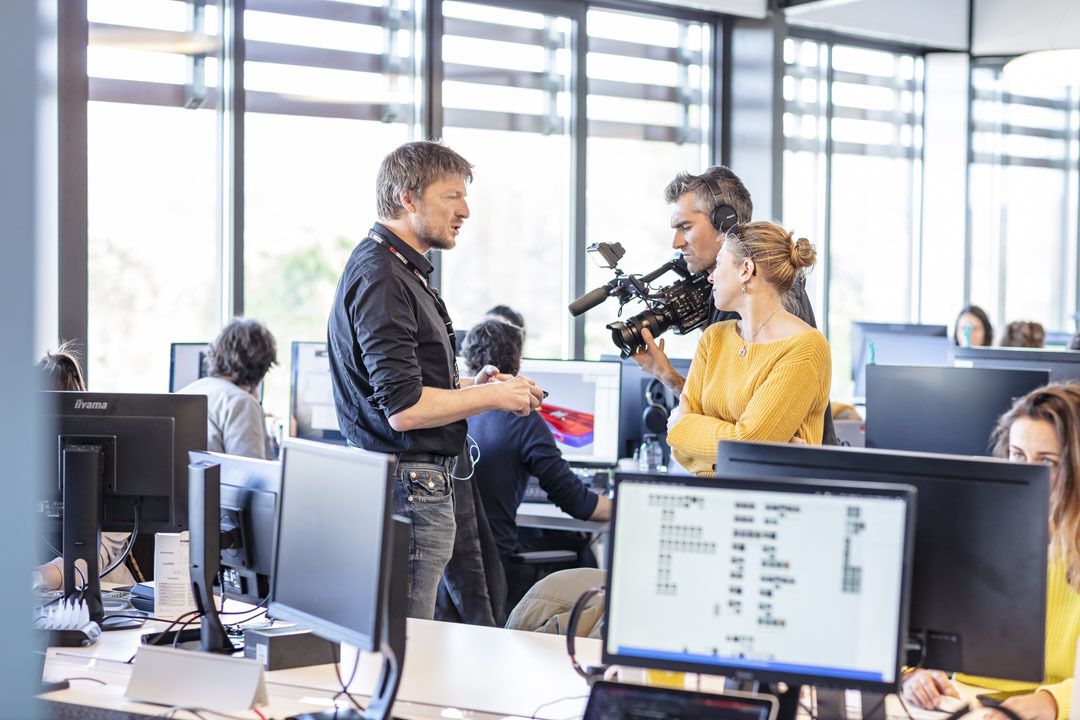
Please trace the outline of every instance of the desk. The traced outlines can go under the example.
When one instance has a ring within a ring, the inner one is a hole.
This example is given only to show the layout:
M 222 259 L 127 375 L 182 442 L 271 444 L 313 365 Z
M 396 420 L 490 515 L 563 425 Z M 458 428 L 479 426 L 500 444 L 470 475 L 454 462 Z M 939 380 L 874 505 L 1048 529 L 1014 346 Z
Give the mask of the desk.
M 565 638 L 551 635 L 410 619 L 407 626 L 408 648 L 394 715 L 406 718 L 454 718 L 484 720 L 511 717 L 535 717 L 557 720 L 581 715 L 588 689 L 584 681 L 573 672 L 565 653 Z M 162 712 L 160 707 L 127 702 L 122 696 L 132 669 L 126 662 L 136 652 L 143 629 L 104 633 L 97 645 L 87 648 L 50 648 L 44 673 L 47 681 L 75 677 L 92 677 L 107 683 L 103 686 L 76 680 L 70 689 L 42 695 L 44 699 L 155 714 Z M 262 712 L 270 718 L 324 709 L 339 688 L 332 664 L 265 673 L 271 704 Z M 364 653 L 358 675 L 349 688 L 366 701 L 377 675 L 377 657 Z M 600 641 L 582 638 L 578 645 L 579 658 L 586 663 L 599 662 Z M 342 674 L 348 677 L 356 654 L 348 647 L 343 648 Z M 237 716 L 257 719 L 253 713 L 242 713 Z
M 531 502 L 519 504 L 516 518 L 518 527 L 530 527 L 534 528 L 599 533 L 608 533 L 609 523 L 586 520 L 579 520 L 565 513 L 555 505 L 550 503 L 535 503 Z

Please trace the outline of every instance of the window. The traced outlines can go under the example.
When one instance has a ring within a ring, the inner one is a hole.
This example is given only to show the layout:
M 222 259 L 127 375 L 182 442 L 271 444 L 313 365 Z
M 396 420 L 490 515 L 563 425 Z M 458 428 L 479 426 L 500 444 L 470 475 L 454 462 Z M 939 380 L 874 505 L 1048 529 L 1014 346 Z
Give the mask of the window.
M 856 320 L 898 322 L 915 321 L 913 290 L 917 282 L 921 180 L 923 60 L 918 56 L 788 38 L 784 47 L 786 70 L 783 89 L 785 100 L 784 225 L 816 243 L 820 258 L 807 286 L 822 326 L 827 329 L 833 354 L 833 398 L 851 397 L 850 323 Z
M 376 7 L 344 2 L 292 3 L 248 0 L 244 20 L 246 51 L 245 174 L 244 313 L 266 323 L 277 339 L 279 366 L 266 377 L 264 406 L 269 414 L 286 417 L 290 379 L 290 350 L 292 341 L 325 341 L 327 321 L 337 281 L 350 253 L 376 219 L 375 196 L 376 169 L 384 156 L 397 146 L 412 139 L 416 120 L 414 87 L 416 6 L 412 0 L 389 0 Z
M 208 340 L 218 331 L 220 274 L 216 210 L 217 186 L 216 121 L 213 92 L 218 44 L 214 8 L 199 9 L 182 2 L 162 0 L 91 0 L 88 5 L 90 44 L 87 55 L 90 95 L 88 110 L 88 350 L 94 391 L 165 392 L 168 388 L 170 342 Z
M 482 312 L 497 304 L 508 304 L 523 314 L 528 328 L 525 353 L 529 357 L 562 357 L 569 354 L 569 317 L 564 308 L 571 293 L 568 276 L 571 229 L 571 195 L 573 187 L 570 84 L 575 23 L 571 18 L 461 2 L 443 2 L 444 34 L 442 39 L 444 142 L 474 164 L 475 178 L 467 196 L 471 211 L 455 249 L 441 254 L 441 289 L 457 327 L 466 330 L 481 319 Z
M 627 252 L 619 267 L 627 273 L 645 274 L 672 258 L 670 211 L 664 199 L 664 188 L 680 172 L 699 172 L 710 165 L 710 97 L 712 52 L 712 26 L 704 23 L 591 8 L 587 14 L 588 48 L 587 243 L 620 242 Z M 618 352 L 605 325 L 617 319 L 618 306 L 612 300 L 586 313 L 586 356 L 591 357 Z M 692 357 L 700 331 L 681 337 L 669 331 L 664 335 L 667 354 L 673 357 Z M 599 287 L 614 276 L 590 261 L 586 265 L 586 288 Z M 645 309 L 636 301 L 626 306 L 622 320 Z M 668 284 L 679 278 L 668 272 L 658 282 Z
M 1003 74 L 1000 63 L 982 63 L 972 69 L 972 114 L 973 126 L 970 172 L 971 300 L 989 312 L 998 338 L 1008 321 L 1036 320 L 1049 330 L 1067 331 L 1073 329 L 1072 314 L 1076 307 L 1076 257 L 1078 182 L 1078 154 L 1080 118 L 1080 97 L 1074 89 L 1044 89 L 1026 84 L 1022 87 L 1013 86 Z

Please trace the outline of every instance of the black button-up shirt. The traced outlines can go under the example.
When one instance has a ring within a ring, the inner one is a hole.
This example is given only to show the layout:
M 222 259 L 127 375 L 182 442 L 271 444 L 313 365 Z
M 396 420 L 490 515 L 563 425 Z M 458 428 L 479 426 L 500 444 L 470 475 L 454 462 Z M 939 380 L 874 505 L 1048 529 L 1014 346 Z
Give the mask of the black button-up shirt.
M 463 449 L 468 424 L 463 420 L 439 427 L 400 432 L 392 429 L 387 418 L 414 405 L 420 398 L 423 387 L 457 389 L 455 352 L 434 293 L 402 260 L 388 249 L 368 237 L 354 249 L 339 280 L 328 324 L 328 345 L 332 384 L 340 430 L 352 444 L 371 451 L 391 453 L 431 453 L 455 457 Z M 376 222 L 373 231 L 401 254 L 427 279 L 434 268 L 429 261 L 384 226 Z

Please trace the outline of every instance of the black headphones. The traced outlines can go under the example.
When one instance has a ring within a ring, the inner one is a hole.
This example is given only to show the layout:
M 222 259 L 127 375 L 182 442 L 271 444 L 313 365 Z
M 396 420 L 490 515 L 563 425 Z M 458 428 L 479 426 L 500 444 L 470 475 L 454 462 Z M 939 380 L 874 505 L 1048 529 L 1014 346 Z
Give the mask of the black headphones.
M 703 174 L 698 176 L 710 191 L 716 203 L 709 215 L 710 221 L 714 228 L 722 234 L 726 234 L 737 225 L 739 221 L 737 213 L 734 208 L 721 201 L 718 187 L 715 185 L 707 175 Z

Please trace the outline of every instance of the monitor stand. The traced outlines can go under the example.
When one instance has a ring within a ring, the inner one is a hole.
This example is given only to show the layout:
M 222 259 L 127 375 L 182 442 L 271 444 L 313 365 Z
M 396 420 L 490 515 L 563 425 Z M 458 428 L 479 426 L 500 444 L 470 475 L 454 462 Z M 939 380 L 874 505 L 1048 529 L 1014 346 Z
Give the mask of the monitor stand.
M 845 696 L 846 691 L 841 689 L 825 688 L 817 688 L 816 693 L 816 716 L 823 718 L 835 718 L 839 720 L 848 720 L 849 716 Z M 861 709 L 857 716 L 863 720 L 886 720 L 884 694 L 862 690 L 861 694 Z
M 65 600 L 77 594 L 87 605 L 90 620 L 100 624 L 104 617 L 99 578 L 99 533 L 101 525 L 101 485 L 104 472 L 105 454 L 99 445 L 70 444 L 61 449 L 61 470 L 64 513 L 62 542 Z M 81 592 L 77 587 L 81 571 L 76 572 L 76 561 L 81 559 L 85 564 L 85 584 Z
M 374 692 L 362 714 L 354 708 L 337 708 L 319 713 L 298 715 L 289 720 L 394 720 L 391 711 L 399 687 L 405 659 L 406 641 L 407 573 L 409 566 L 408 549 L 411 522 L 397 515 L 391 518 L 392 528 L 391 556 L 387 559 L 390 569 L 387 596 L 384 600 L 384 610 L 379 651 L 382 657 L 381 671 L 375 685 Z
M 220 568 L 221 531 L 220 526 L 220 465 L 216 463 L 199 462 L 188 465 L 189 499 L 189 553 L 190 575 L 195 603 L 200 614 L 199 649 L 203 652 L 231 654 L 236 650 L 222 624 L 213 598 L 212 587 Z M 181 629 L 181 640 L 185 639 Z

